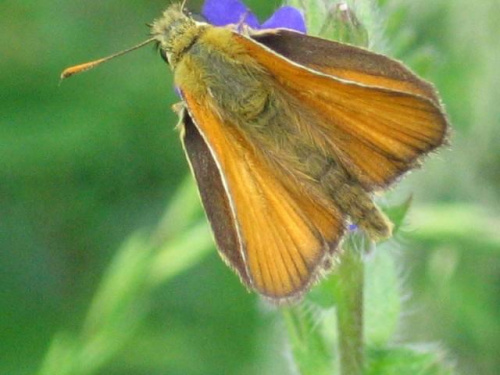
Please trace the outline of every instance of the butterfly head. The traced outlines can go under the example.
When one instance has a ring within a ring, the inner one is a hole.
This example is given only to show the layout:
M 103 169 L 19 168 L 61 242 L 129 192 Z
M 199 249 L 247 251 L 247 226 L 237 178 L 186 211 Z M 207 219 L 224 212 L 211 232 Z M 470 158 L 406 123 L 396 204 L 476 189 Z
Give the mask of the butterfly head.
M 178 4 L 174 4 L 165 11 L 160 18 L 156 19 L 151 26 L 151 34 L 156 40 L 162 57 L 173 69 L 184 54 L 194 43 L 200 34 L 201 30 L 199 22 L 194 21 L 186 11 Z

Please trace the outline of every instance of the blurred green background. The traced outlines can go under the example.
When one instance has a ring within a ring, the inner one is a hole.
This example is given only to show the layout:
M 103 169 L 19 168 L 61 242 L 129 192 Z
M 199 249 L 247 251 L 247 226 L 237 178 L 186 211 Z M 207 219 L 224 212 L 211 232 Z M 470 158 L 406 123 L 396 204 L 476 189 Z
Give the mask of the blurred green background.
M 152 21 L 168 5 L 168 1 L 3 0 L 0 4 L 0 96 L 0 374 L 33 374 L 39 369 L 53 338 L 59 332 L 77 335 L 92 298 L 116 251 L 133 232 L 154 229 L 188 170 L 175 127 L 176 118 L 169 107 L 176 101 L 167 67 L 155 51 L 147 47 L 57 86 L 62 68 L 121 50 L 145 39 L 148 30 L 145 24 Z M 399 202 L 412 193 L 414 197 L 406 233 L 398 238 L 401 257 L 401 285 L 406 308 L 396 340 L 423 345 L 434 342 L 446 349 L 449 361 L 463 374 L 498 374 L 500 346 L 500 88 L 499 62 L 500 4 L 497 0 L 474 2 L 467 0 L 378 0 L 385 40 L 392 55 L 401 59 L 437 85 L 453 123 L 452 146 L 427 161 L 425 168 L 411 175 L 387 195 L 387 202 Z M 98 374 L 266 374 L 287 373 L 284 334 L 274 311 L 247 292 L 213 249 L 203 261 L 159 287 L 144 302 L 147 320 L 134 330 L 132 339 L 112 357 Z M 246 1 L 264 20 L 278 1 Z

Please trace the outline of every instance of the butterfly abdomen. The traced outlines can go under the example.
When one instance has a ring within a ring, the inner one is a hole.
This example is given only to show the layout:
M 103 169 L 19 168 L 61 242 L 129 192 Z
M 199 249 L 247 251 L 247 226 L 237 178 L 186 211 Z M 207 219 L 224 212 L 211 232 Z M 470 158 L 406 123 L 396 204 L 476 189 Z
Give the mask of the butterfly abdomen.
M 391 236 L 392 228 L 392 224 L 375 204 L 370 194 L 365 191 L 358 183 L 347 175 L 345 171 L 332 160 L 324 170 L 318 180 L 322 186 L 339 207 L 341 211 L 346 213 L 350 217 L 351 221 L 362 229 L 372 240 L 379 240 L 387 238 Z

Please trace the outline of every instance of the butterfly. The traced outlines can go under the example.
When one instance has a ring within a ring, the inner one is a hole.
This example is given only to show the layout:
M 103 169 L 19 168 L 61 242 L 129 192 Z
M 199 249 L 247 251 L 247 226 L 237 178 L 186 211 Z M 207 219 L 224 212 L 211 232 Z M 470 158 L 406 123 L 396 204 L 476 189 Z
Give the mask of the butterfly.
M 419 166 L 421 158 L 446 142 L 448 121 L 439 97 L 432 85 L 418 77 L 402 64 L 385 56 L 357 47 L 311 36 L 288 29 L 255 30 L 237 25 L 219 27 L 194 19 L 178 4 L 170 6 L 151 26 L 151 38 L 133 49 L 151 42 L 157 43 L 161 55 L 173 71 L 174 81 L 182 100 L 175 108 L 179 115 L 182 142 L 221 256 L 248 288 L 278 303 L 298 298 L 330 268 L 349 224 L 355 224 L 374 241 L 391 236 L 392 224 L 373 201 L 373 194 L 388 188 L 407 172 Z M 108 60 L 108 58 L 66 69 L 62 75 L 63 79 Z

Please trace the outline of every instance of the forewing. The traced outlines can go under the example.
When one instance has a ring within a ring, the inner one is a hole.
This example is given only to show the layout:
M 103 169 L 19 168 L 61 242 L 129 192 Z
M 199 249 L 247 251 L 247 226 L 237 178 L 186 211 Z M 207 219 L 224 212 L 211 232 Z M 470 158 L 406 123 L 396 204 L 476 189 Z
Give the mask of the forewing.
M 183 92 L 183 96 L 198 133 L 197 137 L 203 139 L 205 147 L 202 152 L 212 156 L 211 166 L 217 166 L 221 182 L 227 195 L 226 205 L 230 207 L 239 241 L 239 251 L 248 271 L 248 285 L 262 294 L 276 300 L 296 297 L 306 290 L 317 277 L 328 260 L 337 247 L 344 229 L 342 215 L 332 202 L 320 202 L 310 195 L 299 190 L 295 181 L 275 168 L 259 149 L 258 145 L 253 145 L 239 129 L 218 114 L 216 105 L 210 97 L 194 98 L 187 92 Z M 200 157 L 190 155 L 195 149 L 187 145 L 198 182 L 204 177 L 196 169 L 192 160 Z M 214 208 L 213 203 L 204 206 L 208 211 L 223 212 L 228 216 L 227 209 Z M 225 229 L 212 224 L 216 237 L 223 237 Z M 211 221 L 216 220 L 217 214 L 207 212 Z M 240 267 L 232 265 L 241 274 Z
M 285 29 L 276 29 L 274 30 L 265 30 L 256 32 L 252 35 L 252 39 L 294 62 L 312 69 L 335 77 L 362 84 L 423 96 L 439 105 L 439 99 L 432 85 L 421 79 L 402 64 L 397 61 L 365 49 L 300 33 Z
M 307 129 L 316 142 L 337 158 L 347 171 L 360 182 L 367 191 L 384 188 L 405 172 L 417 165 L 419 157 L 433 150 L 444 142 L 448 122 L 431 86 L 418 78 L 400 64 L 382 56 L 361 49 L 281 30 L 271 38 L 272 32 L 254 35 L 254 39 L 262 44 L 241 35 L 233 34 L 239 43 L 270 75 L 277 86 L 297 101 L 299 112 L 309 114 L 300 118 L 300 126 Z M 292 48 L 294 39 L 298 44 Z M 279 44 L 280 37 L 285 43 Z

